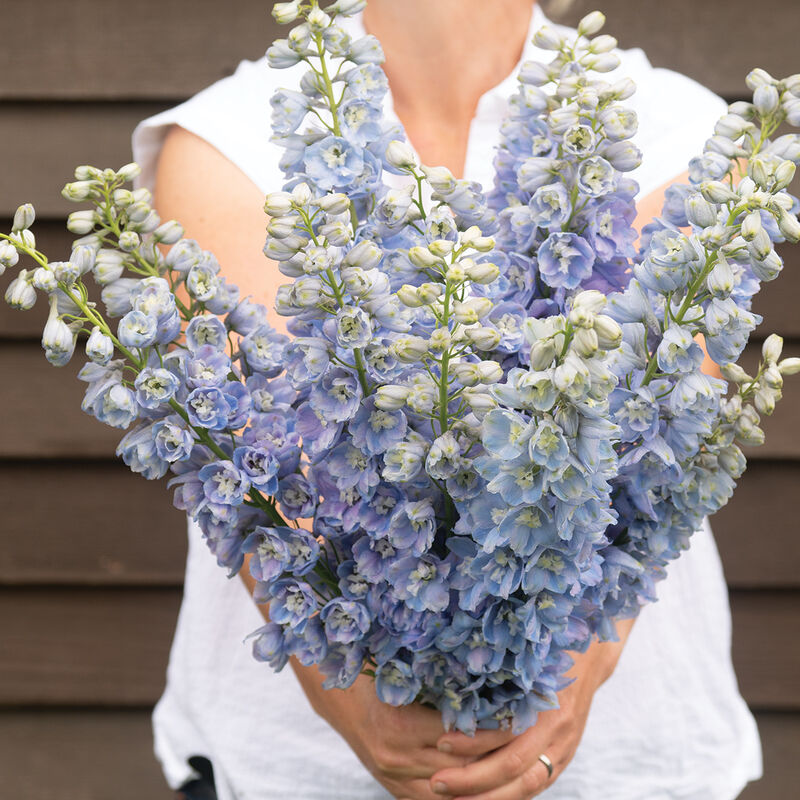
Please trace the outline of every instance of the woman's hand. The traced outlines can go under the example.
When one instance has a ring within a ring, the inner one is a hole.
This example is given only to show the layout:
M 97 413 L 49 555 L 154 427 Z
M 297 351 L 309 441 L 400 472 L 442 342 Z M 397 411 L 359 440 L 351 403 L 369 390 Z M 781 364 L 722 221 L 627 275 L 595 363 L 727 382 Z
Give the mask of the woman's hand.
M 613 672 L 634 622 L 630 619 L 617 623 L 617 629 L 620 639 L 616 642 L 595 642 L 583 653 L 573 653 L 574 665 L 566 674 L 576 680 L 559 693 L 560 708 L 540 713 L 534 726 L 483 757 L 475 751 L 475 740 L 460 733 L 446 733 L 438 740 L 438 748 L 454 756 L 479 759 L 465 766 L 444 769 L 434 774 L 430 782 L 431 788 L 437 795 L 474 800 L 528 800 L 553 784 L 571 760 L 580 742 L 595 691 Z M 549 777 L 547 767 L 538 757 L 543 753 L 552 761 L 553 774 Z
M 393 707 L 378 701 L 373 679 L 363 675 L 347 690 L 323 690 L 321 674 L 314 667 L 305 668 L 292 659 L 292 666 L 314 710 L 339 732 L 369 771 L 395 797 L 404 800 L 436 800 L 443 796 L 431 789 L 431 776 L 443 770 L 458 770 L 513 738 L 509 732 L 483 731 L 470 740 L 470 753 L 445 753 L 437 744 L 445 734 L 439 712 L 416 703 L 407 706 Z

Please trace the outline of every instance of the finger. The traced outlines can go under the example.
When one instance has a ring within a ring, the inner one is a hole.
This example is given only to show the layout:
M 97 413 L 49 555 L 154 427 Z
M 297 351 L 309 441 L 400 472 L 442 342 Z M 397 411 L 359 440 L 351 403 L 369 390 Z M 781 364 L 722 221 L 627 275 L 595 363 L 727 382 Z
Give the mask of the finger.
M 440 712 L 413 702 L 409 705 L 390 710 L 394 711 L 385 721 L 389 729 L 388 736 L 399 744 L 408 742 L 410 740 L 417 746 L 422 745 L 435 748 L 438 740 L 445 733 Z
M 555 782 L 556 774 L 554 769 L 553 778 L 550 778 L 546 766 L 537 759 L 524 773 L 505 785 L 483 793 L 457 796 L 452 800 L 527 800 L 539 794 Z
M 396 777 L 405 779 L 409 778 L 429 780 L 435 773 L 450 769 L 460 769 L 471 763 L 471 758 L 441 753 L 434 748 L 423 748 L 411 750 L 397 750 L 393 749 L 382 756 L 376 753 L 376 761 L 380 770 L 385 773 Z
M 429 782 L 425 780 L 412 780 L 403 783 L 395 787 L 391 786 L 387 787 L 400 800 L 452 800 L 452 798 L 435 793 L 431 790 Z
M 505 730 L 499 729 L 495 730 L 478 730 L 474 736 L 469 736 L 459 732 L 449 732 L 440 737 L 437 743 L 437 748 L 442 752 L 462 756 L 477 758 L 511 742 L 516 737 L 509 729 Z
M 551 742 L 546 745 L 542 744 L 543 737 L 533 735 L 533 728 L 508 744 L 462 768 L 446 770 L 433 776 L 431 780 L 431 786 L 442 794 L 463 795 L 475 795 L 502 787 L 523 776 L 532 767 L 537 765 L 547 772 L 546 767 L 538 758 L 539 753 L 546 752 L 555 765 L 556 761 L 553 753 L 559 754 L 560 748 Z

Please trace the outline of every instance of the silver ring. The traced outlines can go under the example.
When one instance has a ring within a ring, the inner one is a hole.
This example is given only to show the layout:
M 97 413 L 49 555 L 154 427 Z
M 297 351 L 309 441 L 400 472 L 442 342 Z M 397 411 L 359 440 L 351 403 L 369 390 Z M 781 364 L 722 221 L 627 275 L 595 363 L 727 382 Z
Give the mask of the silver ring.
M 548 757 L 543 753 L 538 756 L 538 760 L 544 764 L 547 769 L 548 773 L 548 779 L 552 777 L 553 773 L 553 767 L 552 763 Z

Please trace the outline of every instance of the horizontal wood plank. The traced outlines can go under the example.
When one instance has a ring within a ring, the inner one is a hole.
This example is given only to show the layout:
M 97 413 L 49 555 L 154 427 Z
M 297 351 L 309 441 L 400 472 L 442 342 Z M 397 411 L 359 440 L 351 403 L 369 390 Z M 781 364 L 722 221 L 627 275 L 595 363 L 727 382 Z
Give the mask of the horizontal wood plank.
M 57 0 L 21 3 L 14 13 L 14 35 L 0 51 L 0 99 L 131 99 L 184 98 L 232 72 L 242 58 L 259 59 L 273 40 L 287 30 L 276 25 L 269 14 L 271 3 L 260 0 L 238 0 L 233 4 L 221 4 L 215 0 L 140 0 L 134 14 L 126 0 L 73 0 L 68 4 Z M 86 32 L 91 29 L 91 45 Z
M 167 4 L 144 0 L 137 6 L 139 13 L 133 15 L 124 0 L 81 0 L 68 4 L 51 1 L 22 4 L 15 15 L 15 33 L 0 53 L 0 99 L 184 98 L 233 70 L 241 58 L 259 58 L 277 35 L 285 35 L 285 29 L 275 25 L 267 13 L 269 5 L 257 0 L 240 0 L 233 7 L 210 0 L 172 0 Z M 781 77 L 797 71 L 794 34 L 800 25 L 800 7 L 785 0 L 761 0 L 758 25 L 752 25 L 748 0 L 718 0 L 704 4 L 666 3 L 655 0 L 640 0 L 633 15 L 628 0 L 605 0 L 601 5 L 608 17 L 607 31 L 618 38 L 624 47 L 643 47 L 654 64 L 687 73 L 726 97 L 744 93 L 744 77 L 749 70 L 758 65 Z M 563 21 L 573 24 L 583 13 L 596 7 L 595 1 L 581 0 Z M 94 46 L 80 46 L 88 27 L 92 29 Z M 730 47 L 733 41 L 747 46 Z M 722 14 L 726 25 L 718 24 Z
M 618 38 L 622 48 L 642 47 L 654 66 L 665 67 L 687 74 L 726 98 L 738 97 L 747 93 L 745 77 L 754 66 L 765 69 L 778 78 L 787 77 L 800 69 L 797 57 L 795 33 L 800 27 L 800 4 L 786 0 L 760 0 L 758 7 L 758 24 L 754 24 L 753 8 L 750 0 L 715 0 L 699 3 L 638 0 L 634 11 L 629 0 L 578 0 L 562 18 L 565 23 L 574 25 L 583 14 L 598 8 L 606 14 L 608 20 L 604 31 Z
M 7 499 L 3 511 L 3 546 L 0 550 L 0 585 L 138 585 L 181 586 L 186 550 L 186 517 L 171 505 L 172 491 L 166 488 L 165 481 L 148 481 L 132 473 L 120 462 L 89 462 L 0 462 L 0 484 Z
M 81 710 L 13 711 L 0 713 L 0 773 L 3 777 L 3 795 L 14 800 L 163 800 L 174 800 L 175 794 L 169 790 L 154 753 L 149 709 L 104 711 Z
M 170 639 L 174 628 L 180 593 L 172 589 L 23 589 L 0 589 L 0 629 L 4 632 L 0 658 L 0 706 L 47 705 L 99 705 L 142 706 L 155 702 L 162 689 Z M 762 709 L 800 711 L 800 687 L 796 679 L 800 671 L 800 640 L 790 634 L 800 618 L 800 592 L 759 592 L 733 591 L 731 597 L 734 630 L 733 653 L 740 689 L 751 706 Z
M 21 202 L 32 202 L 41 218 L 63 216 L 79 207 L 65 200 L 60 195 L 61 188 L 72 179 L 75 167 L 82 164 L 117 168 L 131 161 L 131 135 L 138 122 L 165 108 L 167 104 L 141 103 L 27 103 L 5 102 L 0 105 L 0 170 L 3 177 L 0 195 L 0 217 L 10 217 Z

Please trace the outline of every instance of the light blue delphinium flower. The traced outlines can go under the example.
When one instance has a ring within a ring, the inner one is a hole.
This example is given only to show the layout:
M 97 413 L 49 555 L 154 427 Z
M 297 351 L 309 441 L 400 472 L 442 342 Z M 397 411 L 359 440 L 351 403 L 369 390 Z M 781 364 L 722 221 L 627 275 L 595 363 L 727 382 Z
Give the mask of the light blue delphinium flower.
M 324 625 L 325 634 L 329 642 L 334 643 L 348 644 L 361 639 L 369 632 L 372 621 L 366 606 L 362 603 L 341 598 L 334 598 L 323 607 L 320 613 L 320 618 Z
M 557 288 L 562 286 L 568 289 L 574 289 L 585 279 L 589 277 L 595 258 L 595 254 L 586 240 L 574 233 L 558 233 L 551 234 L 542 244 L 538 252 L 539 273 L 544 281 L 550 286 Z

